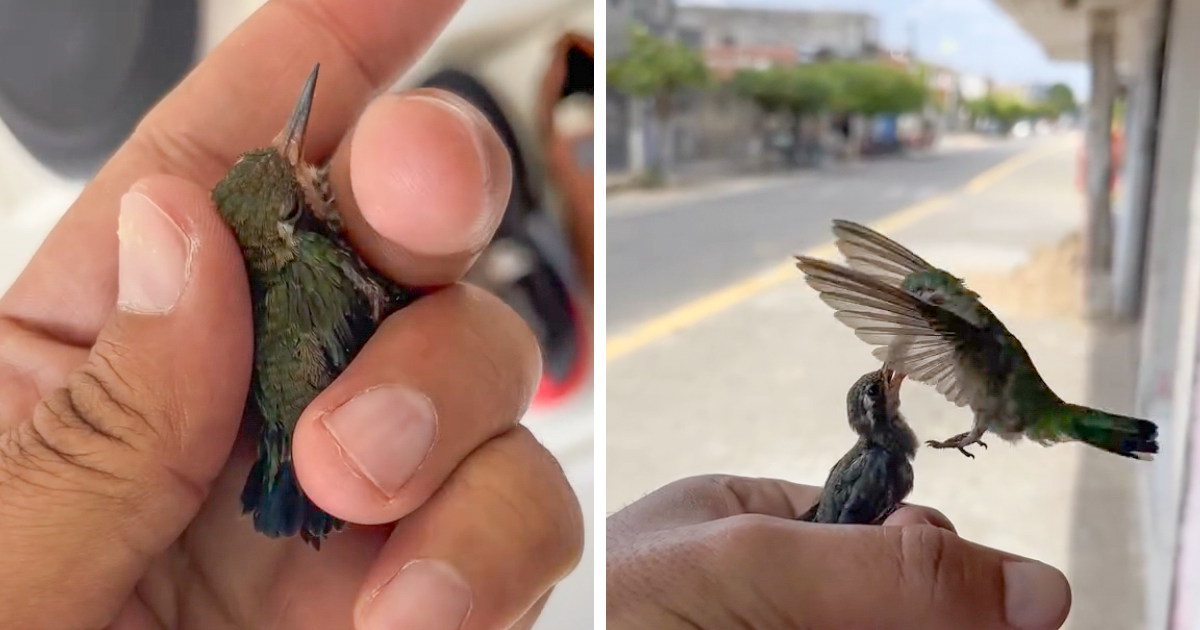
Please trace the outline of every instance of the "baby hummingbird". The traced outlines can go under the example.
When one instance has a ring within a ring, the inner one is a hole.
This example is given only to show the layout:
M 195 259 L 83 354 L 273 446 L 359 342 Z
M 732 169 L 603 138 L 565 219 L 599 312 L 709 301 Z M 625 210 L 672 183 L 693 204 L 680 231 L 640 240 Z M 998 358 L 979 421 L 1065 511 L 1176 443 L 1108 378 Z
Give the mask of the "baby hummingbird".
M 820 523 L 873 524 L 881 522 L 896 509 L 913 488 L 914 476 L 911 460 L 917 451 L 917 438 L 899 411 L 899 394 L 904 375 L 885 365 L 881 369 L 862 375 L 847 393 L 847 411 L 849 424 L 859 437 L 857 442 L 832 468 L 817 503 L 797 520 Z
M 326 166 L 319 168 L 305 162 L 302 151 L 318 73 L 319 63 L 311 72 L 285 128 L 269 146 L 245 152 L 212 191 L 212 199 L 234 233 L 244 256 L 253 305 L 254 357 L 252 380 L 244 417 L 258 434 L 257 457 L 242 492 L 243 513 L 252 513 L 254 529 L 270 537 L 298 535 L 318 550 L 322 539 L 345 524 L 314 506 L 299 486 L 292 463 L 292 433 L 303 410 L 344 369 L 387 315 L 417 299 L 417 291 L 399 286 L 368 266 L 350 246 L 332 197 Z

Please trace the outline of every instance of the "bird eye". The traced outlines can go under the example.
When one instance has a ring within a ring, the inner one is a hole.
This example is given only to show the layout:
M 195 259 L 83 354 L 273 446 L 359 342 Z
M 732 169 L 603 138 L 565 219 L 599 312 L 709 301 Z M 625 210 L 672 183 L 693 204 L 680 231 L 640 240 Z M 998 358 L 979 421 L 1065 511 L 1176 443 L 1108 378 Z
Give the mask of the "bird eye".
M 872 397 L 876 397 L 880 395 L 881 389 L 877 383 L 871 383 L 868 387 L 867 391 L 868 395 Z
M 281 221 L 290 223 L 294 222 L 299 218 L 301 210 L 301 200 L 296 200 L 289 203 L 282 208 L 280 216 Z

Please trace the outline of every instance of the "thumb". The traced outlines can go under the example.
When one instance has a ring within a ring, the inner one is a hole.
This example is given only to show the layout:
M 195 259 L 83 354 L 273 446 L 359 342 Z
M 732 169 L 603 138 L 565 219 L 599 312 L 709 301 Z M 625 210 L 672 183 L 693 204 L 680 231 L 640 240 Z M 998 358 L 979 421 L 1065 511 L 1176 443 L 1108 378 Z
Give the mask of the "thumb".
M 1053 630 L 1060 627 L 1068 614 L 1071 600 L 1070 586 L 1061 572 L 1047 565 L 968 542 L 946 529 L 928 525 L 894 527 L 820 525 L 775 521 L 751 523 L 755 544 L 745 546 L 754 552 L 729 558 L 747 571 L 762 573 L 762 567 L 776 567 L 760 579 L 747 608 L 762 609 L 765 597 L 767 610 L 792 610 L 805 627 L 872 628 L 921 628 L 929 630 L 955 630 L 966 627 L 982 630 Z M 794 558 L 794 562 L 778 563 L 780 557 Z
M 65 386 L 46 395 L 30 417 L 0 437 L 0 571 L 0 627 L 50 628 L 107 627 L 152 559 L 175 541 L 200 507 L 230 451 L 245 403 L 252 353 L 250 306 L 243 264 L 237 244 L 202 190 L 186 180 L 162 176 L 142 181 L 120 200 L 118 302 L 84 364 L 68 376 Z

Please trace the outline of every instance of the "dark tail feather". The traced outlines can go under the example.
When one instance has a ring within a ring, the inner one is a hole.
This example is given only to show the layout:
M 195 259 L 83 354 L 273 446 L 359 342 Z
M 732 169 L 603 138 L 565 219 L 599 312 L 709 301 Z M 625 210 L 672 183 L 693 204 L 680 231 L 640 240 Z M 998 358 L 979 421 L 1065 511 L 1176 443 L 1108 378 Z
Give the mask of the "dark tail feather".
M 319 550 L 322 539 L 330 533 L 343 528 L 344 523 L 321 510 L 303 493 L 296 478 L 290 456 L 290 441 L 281 428 L 270 424 L 264 424 L 264 434 L 259 444 L 258 458 L 251 470 L 241 496 L 243 514 L 252 513 L 255 530 L 271 538 L 299 535 L 307 543 Z
M 1080 407 L 1082 411 L 1069 426 L 1068 433 L 1071 437 L 1103 450 L 1126 457 L 1147 460 L 1152 459 L 1159 449 L 1157 438 L 1158 429 L 1155 423 L 1141 419 L 1113 414 L 1093 409 Z
M 803 514 L 796 518 L 800 521 L 813 522 L 816 516 L 818 508 L 820 504 L 819 500 L 812 507 Z

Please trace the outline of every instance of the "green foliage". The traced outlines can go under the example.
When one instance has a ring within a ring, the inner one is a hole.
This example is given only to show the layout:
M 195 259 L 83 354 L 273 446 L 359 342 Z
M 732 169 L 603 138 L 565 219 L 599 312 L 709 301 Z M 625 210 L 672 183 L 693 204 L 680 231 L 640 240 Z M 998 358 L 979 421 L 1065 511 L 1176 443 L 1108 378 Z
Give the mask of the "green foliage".
M 1048 89 L 1043 102 L 1048 111 L 1052 112 L 1055 117 L 1066 113 L 1073 113 L 1078 111 L 1079 107 L 1072 89 L 1067 85 L 1063 83 L 1055 83 Z
M 632 29 L 629 52 L 624 57 L 609 61 L 607 69 L 608 83 L 618 91 L 632 96 L 646 98 L 672 95 L 690 87 L 700 87 L 708 84 L 709 78 L 706 66 L 697 52 L 683 44 L 655 36 L 640 28 Z
M 973 118 L 980 119 L 991 119 L 996 121 L 1006 128 L 1010 127 L 1022 119 L 1032 118 L 1045 116 L 1049 110 L 1044 104 L 1034 104 L 1008 94 L 1000 93 L 991 93 L 981 98 L 966 102 L 966 109 Z
M 829 111 L 875 115 L 911 112 L 921 109 L 927 100 L 927 89 L 921 76 L 892 66 L 866 62 L 828 61 L 795 66 L 775 66 L 765 70 L 743 71 L 734 77 L 733 86 L 741 95 L 752 100 L 764 110 L 770 112 L 790 112 L 798 115 Z
M 794 115 L 813 114 L 827 109 L 834 95 L 834 86 L 828 75 L 820 65 L 776 66 L 763 70 L 744 70 L 735 75 L 731 85 L 737 93 L 754 102 L 763 110 L 770 113 L 788 112 Z
M 836 87 L 836 95 L 833 101 L 833 110 L 872 116 L 884 114 L 897 114 L 916 111 L 923 107 L 928 97 L 928 89 L 920 76 L 897 67 L 876 63 L 839 61 L 825 64 Z

